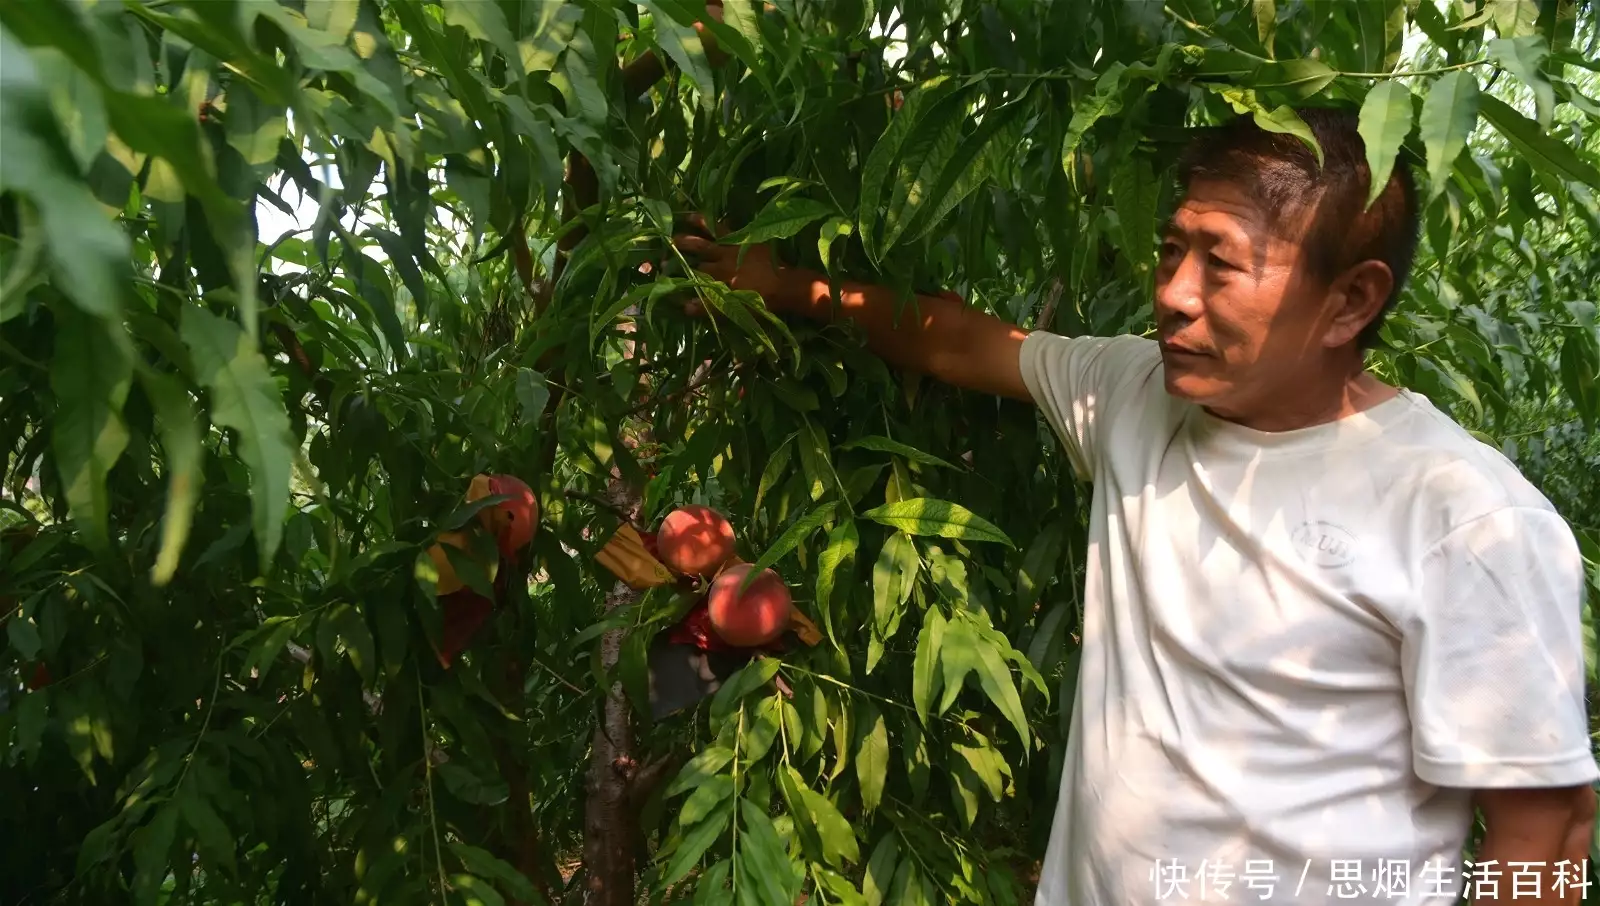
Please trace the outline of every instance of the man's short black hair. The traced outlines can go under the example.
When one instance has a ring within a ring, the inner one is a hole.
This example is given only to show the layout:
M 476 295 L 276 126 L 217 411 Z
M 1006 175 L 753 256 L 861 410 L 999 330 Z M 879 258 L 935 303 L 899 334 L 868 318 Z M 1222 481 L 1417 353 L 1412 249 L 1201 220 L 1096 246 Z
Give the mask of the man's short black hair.
M 1370 208 L 1363 210 L 1371 179 L 1355 111 L 1325 108 L 1297 109 L 1322 148 L 1325 163 L 1320 167 L 1312 149 L 1297 136 L 1261 129 L 1248 114 L 1204 131 L 1192 141 L 1179 162 L 1178 176 L 1185 187 L 1200 179 L 1222 181 L 1243 187 L 1274 220 L 1284 236 L 1298 239 L 1304 248 L 1307 265 L 1316 279 L 1330 280 L 1349 267 L 1370 258 L 1384 262 L 1394 275 L 1394 286 L 1378 315 L 1364 329 L 1358 339 L 1363 350 L 1375 344 L 1384 319 L 1394 306 L 1411 271 L 1419 237 L 1419 214 L 1416 183 L 1404 156 L 1397 162 L 1387 185 Z

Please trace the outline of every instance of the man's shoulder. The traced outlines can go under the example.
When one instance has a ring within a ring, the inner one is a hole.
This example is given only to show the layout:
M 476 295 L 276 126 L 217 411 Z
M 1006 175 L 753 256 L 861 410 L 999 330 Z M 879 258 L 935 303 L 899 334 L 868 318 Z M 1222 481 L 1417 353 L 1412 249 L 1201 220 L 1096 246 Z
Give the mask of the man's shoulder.
M 1135 334 L 1070 336 L 1035 329 L 1024 338 L 1020 351 L 1022 370 L 1032 384 L 1048 374 L 1067 381 L 1076 390 L 1084 390 L 1083 382 L 1099 385 L 1141 383 L 1160 367 L 1161 359 L 1159 346 L 1154 340 Z
M 1398 467 L 1397 483 L 1402 482 L 1431 525 L 1432 533 L 1440 537 L 1474 520 L 1503 511 L 1516 510 L 1558 515 L 1552 503 L 1500 449 L 1473 433 L 1417 393 L 1402 391 L 1412 405 L 1408 416 L 1390 437 L 1391 459 Z

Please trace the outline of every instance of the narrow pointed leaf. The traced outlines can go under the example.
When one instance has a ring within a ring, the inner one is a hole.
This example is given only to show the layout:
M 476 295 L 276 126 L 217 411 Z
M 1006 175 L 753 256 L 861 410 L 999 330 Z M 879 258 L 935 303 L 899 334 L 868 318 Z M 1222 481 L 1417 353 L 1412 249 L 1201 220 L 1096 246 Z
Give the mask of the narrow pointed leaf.
M 264 570 L 278 549 L 282 535 L 284 511 L 287 504 L 294 447 L 281 397 L 265 360 L 239 326 L 196 305 L 184 309 L 180 332 L 192 355 L 198 380 L 211 391 L 211 421 L 235 432 L 240 456 L 250 470 L 253 525 Z
M 1469 71 L 1460 70 L 1448 73 L 1432 83 L 1424 102 L 1419 121 L 1419 131 L 1426 153 L 1427 173 L 1430 183 L 1430 200 L 1443 192 L 1449 174 L 1477 120 L 1480 94 L 1476 77 Z
M 1397 80 L 1386 80 L 1376 85 L 1364 100 L 1359 116 L 1358 129 L 1365 147 L 1366 159 L 1372 178 L 1365 204 L 1369 207 L 1386 186 L 1394 170 L 1402 144 L 1412 131 L 1414 111 L 1412 94 L 1409 88 Z

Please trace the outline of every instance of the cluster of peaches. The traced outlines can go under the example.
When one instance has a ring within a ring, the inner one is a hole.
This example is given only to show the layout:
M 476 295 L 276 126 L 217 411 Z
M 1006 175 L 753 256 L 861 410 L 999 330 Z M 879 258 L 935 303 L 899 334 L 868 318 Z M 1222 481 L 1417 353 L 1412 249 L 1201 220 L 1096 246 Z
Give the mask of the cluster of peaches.
M 704 505 L 686 505 L 668 513 L 654 536 L 654 552 L 661 562 L 678 575 L 709 581 L 705 597 L 710 626 L 723 643 L 736 648 L 757 648 L 776 641 L 790 625 L 793 614 L 792 596 L 780 575 L 769 567 L 744 584 L 753 566 L 735 554 L 735 533 L 725 515 Z

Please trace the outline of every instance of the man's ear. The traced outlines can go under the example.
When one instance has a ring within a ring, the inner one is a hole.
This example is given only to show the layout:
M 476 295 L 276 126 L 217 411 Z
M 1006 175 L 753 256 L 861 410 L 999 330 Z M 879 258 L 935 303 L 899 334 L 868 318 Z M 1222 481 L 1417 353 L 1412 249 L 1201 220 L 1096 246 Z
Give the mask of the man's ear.
M 1393 273 L 1385 263 L 1377 260 L 1366 260 L 1350 268 L 1334 281 L 1329 290 L 1328 302 L 1331 307 L 1331 320 L 1323 339 L 1323 346 L 1330 348 L 1339 348 L 1355 341 L 1366 326 L 1379 316 L 1394 285 Z

